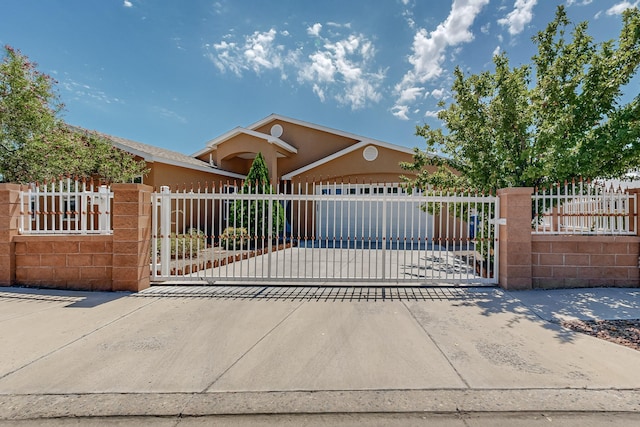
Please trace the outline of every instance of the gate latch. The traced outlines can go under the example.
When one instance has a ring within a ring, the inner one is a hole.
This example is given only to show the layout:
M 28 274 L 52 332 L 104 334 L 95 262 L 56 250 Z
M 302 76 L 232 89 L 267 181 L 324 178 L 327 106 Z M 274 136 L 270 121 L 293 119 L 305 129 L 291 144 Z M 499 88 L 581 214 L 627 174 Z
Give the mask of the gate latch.
M 492 221 L 493 224 L 498 225 L 506 225 L 507 223 L 507 218 L 494 218 Z

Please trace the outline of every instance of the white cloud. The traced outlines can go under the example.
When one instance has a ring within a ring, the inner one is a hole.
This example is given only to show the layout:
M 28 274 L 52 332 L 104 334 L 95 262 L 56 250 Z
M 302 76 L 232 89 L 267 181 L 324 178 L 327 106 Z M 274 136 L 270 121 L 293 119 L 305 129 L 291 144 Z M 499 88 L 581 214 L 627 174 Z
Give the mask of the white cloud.
M 100 104 L 124 104 L 124 101 L 119 98 L 107 95 L 104 91 L 86 84 L 77 82 L 67 77 L 61 84 L 62 88 L 71 94 L 73 100 L 95 105 Z
M 501 50 L 501 47 L 500 46 L 496 46 L 496 47 L 493 52 L 492 55 L 492 57 L 500 54 Z
M 342 104 L 350 105 L 352 109 L 359 109 L 371 102 L 378 102 L 381 98 L 379 88 L 384 78 L 384 73 L 370 71 L 372 59 L 376 53 L 372 43 L 362 35 L 353 35 L 335 42 L 325 39 L 323 47 L 308 56 L 309 61 L 301 64 L 298 76 L 300 82 L 313 82 L 314 93 L 322 100 L 326 99 L 327 93 L 335 93 L 334 98 Z M 338 85 L 340 90 L 331 91 L 332 85 Z
M 314 84 L 312 88 L 313 92 L 318 96 L 321 101 L 321 102 L 325 102 L 326 97 L 325 96 L 324 90 L 323 90 L 316 84 Z
M 350 29 L 351 27 L 351 23 L 339 24 L 341 23 L 331 22 L 327 22 L 326 25 L 331 27 L 338 28 L 345 28 Z
M 312 36 L 319 37 L 322 26 L 320 23 L 316 23 L 312 26 L 307 28 L 307 34 Z
M 213 45 L 213 50 L 209 49 L 207 55 L 221 72 L 230 71 L 240 77 L 243 71 L 250 70 L 258 74 L 265 70 L 278 69 L 282 70 L 283 64 L 283 46 L 275 44 L 275 39 L 277 34 L 275 28 L 268 31 L 264 32 L 255 31 L 252 35 L 245 36 L 244 44 L 240 45 L 234 42 L 228 42 L 224 40 L 219 43 Z
M 402 120 L 409 120 L 409 118 L 407 114 L 409 107 L 405 105 L 395 105 L 391 110 L 392 114 L 398 118 Z
M 133 6 L 132 2 L 128 0 L 124 0 L 123 5 L 125 7 L 129 8 Z
M 490 30 L 491 24 L 492 23 L 488 22 L 487 23 L 481 26 L 480 31 L 484 34 L 489 34 Z
M 410 87 L 399 91 L 400 95 L 397 102 L 402 104 L 411 103 L 423 95 L 424 88 L 420 87 Z
M 532 20 L 533 16 L 532 10 L 538 0 L 516 0 L 514 4 L 514 9 L 504 18 L 499 19 L 498 23 L 503 26 L 507 26 L 510 34 L 515 35 L 521 33 L 526 25 Z
M 591 4 L 593 0 L 567 0 L 567 6 L 571 6 L 575 4 L 575 5 L 580 6 L 585 6 Z
M 612 15 L 619 15 L 623 13 L 626 9 L 637 7 L 640 2 L 638 1 L 631 3 L 628 1 L 622 1 L 607 9 L 606 14 L 611 16 Z
M 254 34 L 246 39 L 244 55 L 250 68 L 258 74 L 263 68 L 267 69 L 280 68 L 282 61 L 281 54 L 282 48 L 278 46 L 274 46 L 274 41 L 276 36 L 276 32 L 273 28 L 266 32 L 254 32 Z
M 443 88 L 438 88 L 440 89 L 435 89 L 429 94 L 433 97 L 437 99 L 442 99 L 445 95 L 445 89 Z
M 438 116 L 439 111 L 426 111 L 424 115 L 426 117 L 435 118 L 439 117 Z
M 180 123 L 185 124 L 188 122 L 186 118 L 180 115 L 173 111 L 163 107 L 155 106 L 152 108 L 154 112 L 164 118 L 172 120 Z
M 408 59 L 413 68 L 405 74 L 401 82 L 394 87 L 398 97 L 392 111 L 395 116 L 407 120 L 406 114 L 408 110 L 404 108 L 408 93 L 412 93 L 411 89 L 418 88 L 423 89 L 422 85 L 428 81 L 438 78 L 443 72 L 442 64 L 445 60 L 447 49 L 473 40 L 474 36 L 469 30 L 476 17 L 489 0 L 454 0 L 449 14 L 445 21 L 439 24 L 436 29 L 430 32 L 423 28 L 419 29 L 415 34 L 412 49 L 412 54 Z
M 258 74 L 271 70 L 278 70 L 283 80 L 287 79 L 289 74 L 296 75 L 298 83 L 309 86 L 315 95 L 322 101 L 333 99 L 354 109 L 362 108 L 372 102 L 378 102 L 381 98 L 380 88 L 386 72 L 374 69 L 373 65 L 376 52 L 373 43 L 362 35 L 353 34 L 347 37 L 341 37 L 333 34 L 326 37 L 320 36 L 322 24 L 317 23 L 307 29 L 307 34 L 313 38 L 313 47 L 310 54 L 302 55 L 308 45 L 300 44 L 294 50 L 276 42 L 278 37 L 284 37 L 283 32 L 279 33 L 274 29 L 264 32 L 255 32 L 244 37 L 244 41 L 240 43 L 233 41 L 233 37 L 226 37 L 218 43 L 205 45 L 206 55 L 214 64 L 220 72 L 231 72 L 240 78 L 246 71 Z M 347 24 L 343 24 L 342 28 L 347 28 Z

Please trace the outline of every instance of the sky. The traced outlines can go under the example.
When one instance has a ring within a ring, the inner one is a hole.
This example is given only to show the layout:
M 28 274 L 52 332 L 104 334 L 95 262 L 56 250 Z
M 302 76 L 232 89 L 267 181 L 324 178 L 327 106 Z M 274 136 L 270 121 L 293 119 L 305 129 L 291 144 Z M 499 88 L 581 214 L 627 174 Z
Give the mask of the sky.
M 449 100 L 453 69 L 458 66 L 468 74 L 493 70 L 492 56 L 506 51 L 512 66 L 528 63 L 536 48 L 530 39 L 553 19 L 558 4 L 565 6 L 571 22 L 589 21 L 589 33 L 597 42 L 617 38 L 622 25 L 622 10 L 639 5 L 640 0 L 235 0 L 0 0 L 0 44 L 13 46 L 38 64 L 38 69 L 57 80 L 56 89 L 65 108 L 62 118 L 69 124 L 189 154 L 202 149 L 208 141 L 236 127 L 247 126 L 273 113 L 407 147 L 425 147 L 424 141 L 415 135 L 416 126 L 426 123 L 436 128 L 442 125 L 436 117 L 438 100 Z M 637 95 L 640 82 L 636 77 L 625 90 L 627 96 Z

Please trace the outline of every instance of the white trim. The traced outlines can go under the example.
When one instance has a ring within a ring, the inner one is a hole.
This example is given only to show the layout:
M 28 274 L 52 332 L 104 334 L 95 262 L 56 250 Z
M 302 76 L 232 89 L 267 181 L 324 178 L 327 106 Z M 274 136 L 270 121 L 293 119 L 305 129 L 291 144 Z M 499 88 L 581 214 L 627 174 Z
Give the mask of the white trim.
M 374 145 L 410 154 L 414 154 L 414 150 L 406 147 L 374 139 L 351 133 L 312 123 L 297 119 L 291 118 L 277 114 L 271 114 L 265 118 L 248 126 L 247 129 L 254 130 L 274 120 L 278 120 L 317 130 L 328 133 L 356 140 L 361 142 L 366 141 Z
M 239 174 L 209 166 L 205 161 L 202 166 L 163 157 L 158 157 L 146 152 L 135 149 L 127 145 L 111 140 L 112 144 L 118 148 L 129 153 L 142 158 L 146 163 L 154 163 L 154 162 L 166 164 L 210 173 L 235 178 L 242 179 L 246 178 L 246 175 Z
M 298 169 L 282 176 L 280 180 L 289 180 L 298 175 L 336 159 L 361 148 L 371 145 L 385 148 L 414 155 L 414 150 L 398 150 L 397 147 L 391 144 L 382 144 L 377 141 L 366 139 L 368 140 L 363 140 L 346 148 Z
M 337 152 L 330 155 L 289 173 L 282 176 L 280 180 L 289 180 L 298 175 L 341 157 L 358 149 L 364 147 L 368 145 L 374 145 L 369 141 L 361 141 L 357 143 Z
M 296 154 L 299 151 L 294 147 L 279 138 L 253 130 L 240 127 L 236 127 L 222 135 L 211 140 L 206 143 L 206 147 L 192 155 L 193 157 L 197 157 L 206 153 L 215 148 L 222 143 L 240 134 L 244 134 L 259 138 L 264 140 L 271 144 L 274 144 L 292 154 Z

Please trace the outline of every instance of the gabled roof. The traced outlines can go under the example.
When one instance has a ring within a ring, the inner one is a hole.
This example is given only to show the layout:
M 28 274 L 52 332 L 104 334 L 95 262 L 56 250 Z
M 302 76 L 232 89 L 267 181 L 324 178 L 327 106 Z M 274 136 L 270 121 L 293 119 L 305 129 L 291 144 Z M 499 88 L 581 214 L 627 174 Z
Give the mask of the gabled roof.
M 114 136 L 95 131 L 90 131 L 79 128 L 75 128 L 81 131 L 94 133 L 112 142 L 115 147 L 132 154 L 141 158 L 146 162 L 150 163 L 157 162 L 187 168 L 240 179 L 244 179 L 246 175 L 243 175 L 219 169 L 206 162 L 184 154 L 170 150 Z
M 286 151 L 293 154 L 297 153 L 297 149 L 284 141 L 277 137 L 245 128 L 237 127 L 207 142 L 205 148 L 193 154 L 194 158 L 206 153 L 220 144 L 240 134 L 244 134 L 259 138 L 264 140 L 271 144 L 274 144 Z
M 296 170 L 288 173 L 282 176 L 280 180 L 290 180 L 294 177 L 343 156 L 364 147 L 371 145 L 387 148 L 396 149 L 397 146 L 388 147 L 392 144 L 383 143 L 373 140 L 363 140 L 346 148 Z M 414 151 L 396 150 L 414 154 Z
M 254 130 L 259 128 L 267 124 L 272 121 L 277 120 L 290 123 L 301 126 L 341 136 L 363 142 L 365 141 L 371 144 L 397 151 L 404 152 L 410 154 L 414 154 L 414 150 L 406 147 L 397 145 L 351 133 L 312 123 L 301 120 L 288 117 L 274 113 L 248 126 L 247 129 Z

